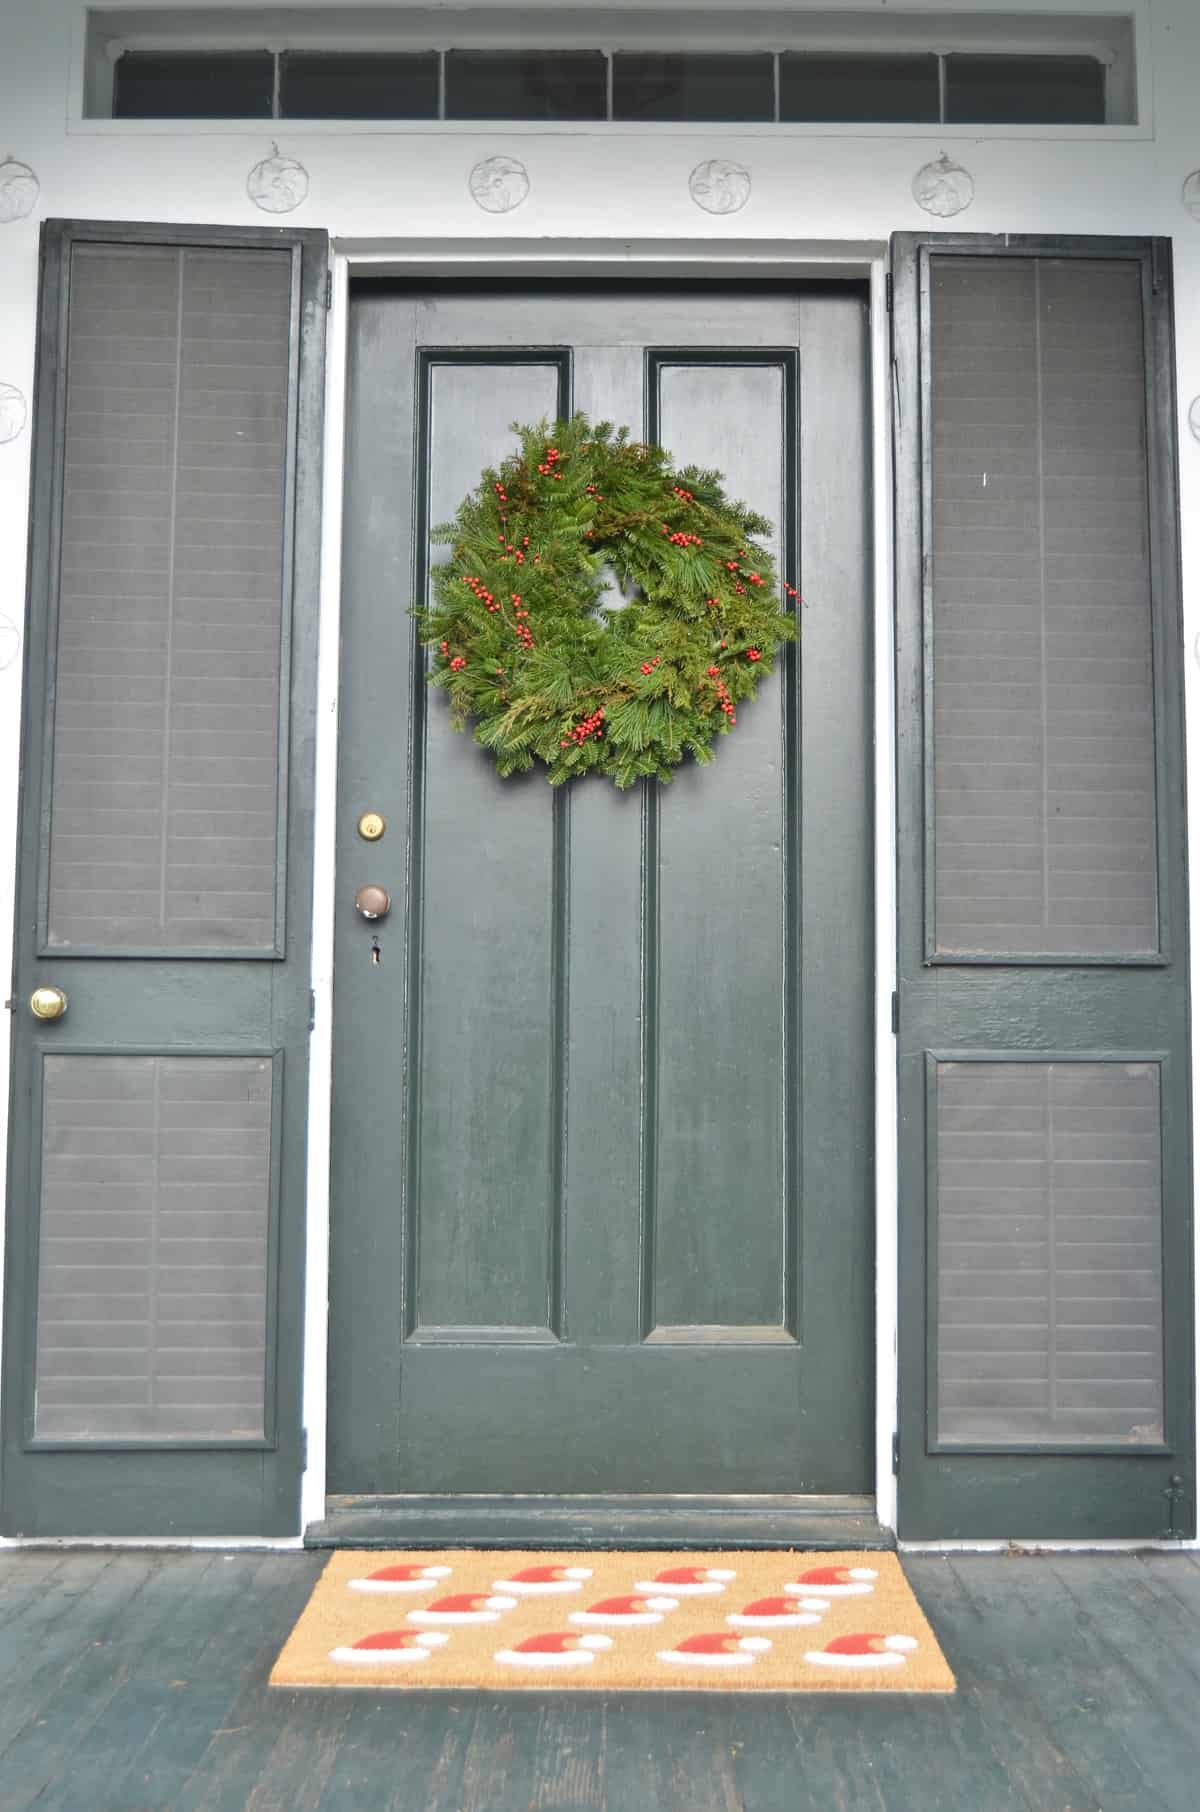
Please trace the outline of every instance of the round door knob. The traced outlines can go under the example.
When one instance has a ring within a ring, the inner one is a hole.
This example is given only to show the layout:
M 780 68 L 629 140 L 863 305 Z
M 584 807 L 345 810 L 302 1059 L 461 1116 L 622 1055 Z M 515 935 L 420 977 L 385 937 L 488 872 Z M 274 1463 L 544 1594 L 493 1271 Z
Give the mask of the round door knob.
M 53 986 L 38 987 L 31 995 L 29 1005 L 34 1016 L 41 1020 L 52 1020 L 60 1018 L 67 1012 L 68 998 L 62 990 Z
M 377 920 L 383 918 L 389 912 L 391 904 L 389 892 L 379 884 L 366 884 L 358 889 L 354 901 L 356 910 L 367 920 Z

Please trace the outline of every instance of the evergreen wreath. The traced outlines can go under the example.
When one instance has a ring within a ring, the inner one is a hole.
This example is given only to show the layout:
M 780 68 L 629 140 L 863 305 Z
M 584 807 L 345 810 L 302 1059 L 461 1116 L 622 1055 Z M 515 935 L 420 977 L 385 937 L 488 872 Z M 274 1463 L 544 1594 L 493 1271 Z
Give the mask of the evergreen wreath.
M 724 495 L 720 474 L 689 466 L 676 471 L 666 450 L 579 414 L 553 425 L 513 426 L 521 447 L 497 469 L 488 468 L 453 520 L 434 529 L 433 540 L 453 546 L 450 561 L 434 569 L 434 601 L 415 611 L 421 640 L 435 650 L 428 679 L 448 693 L 455 729 L 475 720 L 475 739 L 492 752 L 502 777 L 544 762 L 553 785 L 592 770 L 610 775 L 621 788 L 648 774 L 666 782 L 686 754 L 710 762 L 713 738 L 735 726 L 737 705 L 752 697 L 782 644 L 796 635 L 795 614 L 782 606 L 771 556 L 754 539 L 770 533 L 769 521 Z M 603 610 L 606 565 L 633 596 L 623 609 Z

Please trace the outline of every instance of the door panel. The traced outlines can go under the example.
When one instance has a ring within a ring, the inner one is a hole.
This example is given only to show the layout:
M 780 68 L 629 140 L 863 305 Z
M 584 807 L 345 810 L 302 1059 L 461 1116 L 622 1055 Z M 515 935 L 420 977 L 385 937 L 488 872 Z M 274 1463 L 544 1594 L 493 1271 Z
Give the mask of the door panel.
M 336 981 L 330 1475 L 332 1492 L 861 1491 L 870 1487 L 871 983 L 865 305 L 853 291 L 465 290 L 429 296 L 373 284 L 352 299 Z M 427 582 L 427 533 L 512 443 L 509 424 L 575 408 L 666 442 L 680 460 L 719 466 L 734 493 L 773 519 L 780 568 L 809 587 L 802 636 L 709 766 L 622 795 L 596 779 L 553 792 L 536 773 L 500 782 L 486 752 L 449 729 L 443 701 L 429 692 L 407 605 Z M 390 888 L 392 915 L 370 928 L 353 914 L 353 891 L 367 878 Z M 364 846 L 354 827 L 367 808 L 388 819 L 384 841 Z
M 410 1060 L 412 1118 L 417 1140 L 410 1159 L 416 1271 L 410 1309 L 414 1331 L 501 1327 L 554 1332 L 558 1293 L 556 1249 L 561 1208 L 561 1120 L 563 926 L 559 880 L 565 812 L 548 804 L 530 775 L 497 810 L 495 777 L 471 740 L 447 733 L 433 702 L 422 699 L 420 743 L 412 785 L 420 788 L 420 831 L 413 839 L 415 905 L 420 922 L 410 1005 L 421 1043 L 419 1061 Z M 427 360 L 419 440 L 427 461 L 427 524 L 448 520 L 479 476 L 480 446 L 505 445 L 513 419 L 554 417 L 565 402 L 564 370 L 535 356 L 506 364 L 448 351 Z M 447 559 L 449 550 L 435 548 L 434 561 Z
M 653 795 L 654 922 L 647 927 L 654 971 L 647 979 L 654 1077 L 645 1130 L 650 1166 L 647 1232 L 653 1254 L 648 1322 L 654 1339 L 693 1338 L 696 1326 L 795 1339 L 796 1287 L 793 1216 L 788 1211 L 789 1172 L 796 1162 L 794 972 L 801 928 L 796 883 L 800 817 L 795 754 L 796 674 L 786 669 L 767 682 L 755 707 L 744 709 L 711 768 L 686 767 L 664 795 Z M 794 563 L 795 358 L 767 352 L 732 363 L 650 359 L 655 438 L 724 473 L 730 495 L 744 498 L 776 525 L 768 544 L 780 570 Z M 730 1240 L 729 1207 L 737 1203 L 737 1238 Z

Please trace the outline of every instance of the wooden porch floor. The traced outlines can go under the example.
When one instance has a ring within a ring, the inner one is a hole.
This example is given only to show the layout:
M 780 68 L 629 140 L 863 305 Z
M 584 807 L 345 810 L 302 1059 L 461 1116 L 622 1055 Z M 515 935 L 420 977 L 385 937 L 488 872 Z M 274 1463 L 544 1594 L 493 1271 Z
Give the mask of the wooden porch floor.
M 0 1552 L 0 1812 L 412 1812 L 961 1812 L 1195 1812 L 1200 1803 L 1200 1562 L 1186 1553 L 1095 1557 L 907 1557 L 904 1564 L 960 1682 L 957 1698 L 516 1695 L 509 1697 L 267 1691 L 267 1672 L 325 1559 L 322 1555 Z

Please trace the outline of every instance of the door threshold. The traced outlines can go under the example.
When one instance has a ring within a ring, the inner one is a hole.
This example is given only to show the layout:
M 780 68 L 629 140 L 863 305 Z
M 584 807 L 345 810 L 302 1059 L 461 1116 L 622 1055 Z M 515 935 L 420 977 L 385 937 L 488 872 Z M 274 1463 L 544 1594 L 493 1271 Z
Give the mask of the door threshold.
M 447 1547 L 553 1549 L 801 1549 L 826 1550 L 894 1548 L 895 1534 L 878 1523 L 874 1496 L 726 1495 L 406 1495 L 338 1495 L 327 1498 L 326 1516 L 305 1529 L 304 1544 L 310 1548 L 424 1548 Z

